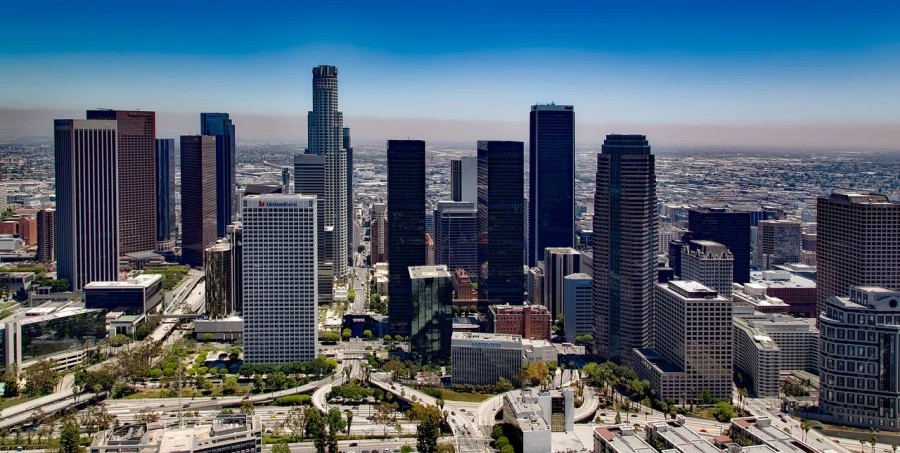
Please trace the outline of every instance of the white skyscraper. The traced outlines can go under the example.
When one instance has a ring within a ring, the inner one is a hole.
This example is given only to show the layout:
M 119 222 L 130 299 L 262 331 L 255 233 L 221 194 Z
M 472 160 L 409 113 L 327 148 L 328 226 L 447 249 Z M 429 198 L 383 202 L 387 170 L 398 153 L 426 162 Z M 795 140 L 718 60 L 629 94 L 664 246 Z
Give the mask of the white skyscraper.
M 317 215 L 316 197 L 297 194 L 248 195 L 242 199 L 242 226 L 243 234 L 242 251 L 244 340 L 244 360 L 249 363 L 280 363 L 312 360 L 316 357 L 317 331 Z

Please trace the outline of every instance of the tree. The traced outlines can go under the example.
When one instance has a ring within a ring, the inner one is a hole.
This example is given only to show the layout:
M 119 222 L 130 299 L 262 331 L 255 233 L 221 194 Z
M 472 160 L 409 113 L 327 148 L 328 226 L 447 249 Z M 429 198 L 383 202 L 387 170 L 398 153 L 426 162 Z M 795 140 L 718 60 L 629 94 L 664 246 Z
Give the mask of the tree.
M 291 451 L 289 447 L 286 442 L 282 441 L 273 445 L 272 449 L 271 450 L 272 453 L 291 453 Z
M 287 415 L 284 423 L 291 431 L 293 439 L 297 437 L 303 437 L 306 425 L 306 415 L 308 410 L 300 406 L 295 406 L 290 409 Z
M 478 312 L 477 306 L 475 305 L 470 305 L 468 308 L 469 313 L 473 313 L 473 314 Z M 473 284 L 473 286 L 477 285 L 478 284 Z
M 412 453 L 413 451 L 412 447 L 411 447 L 407 445 L 403 445 L 400 449 L 400 453 Z
M 344 328 L 342 331 L 341 336 L 344 341 L 345 341 L 349 340 L 352 335 L 352 331 L 348 328 Z
M 367 329 L 365 331 L 364 329 L 363 335 L 366 340 L 370 339 L 373 337 L 373 333 L 371 330 Z
M 251 400 L 245 399 L 240 402 L 239 410 L 241 414 L 249 415 L 253 415 L 255 412 L 254 406 Z
M 42 396 L 52 393 L 55 388 L 58 384 L 60 379 L 59 373 L 55 369 L 58 365 L 57 361 L 53 359 L 42 359 L 35 364 L 24 369 L 22 377 L 26 380 L 25 393 L 31 396 Z
M 409 416 L 411 420 L 415 420 L 417 424 L 416 428 L 417 448 L 420 452 L 424 452 L 428 453 L 433 452 L 437 444 L 437 440 L 440 436 L 440 427 L 442 419 L 440 411 L 436 406 L 428 405 L 426 406 L 419 403 L 414 403 Z
M 385 335 L 384 337 L 384 341 L 387 342 L 391 342 L 392 340 L 392 339 L 391 335 Z
M 365 245 L 358 245 L 357 250 L 358 253 L 363 253 L 366 249 Z
M 223 393 L 228 395 L 232 395 L 237 393 L 240 388 L 236 377 L 233 376 L 226 379 L 223 384 Z
M 622 423 L 622 418 L 620 413 L 618 412 L 620 411 L 616 411 L 615 422 L 616 425 L 618 425 Z
M 99 431 L 110 429 L 110 428 L 116 420 L 116 416 L 109 414 L 105 406 L 92 406 L 90 407 L 80 415 L 78 420 L 80 425 L 85 427 L 89 433 L 93 434 Z
M 212 341 L 214 337 L 212 333 L 205 333 L 203 337 L 204 341 L 208 341 L 206 342 Z
M 875 449 L 878 438 L 878 434 L 877 436 L 878 430 L 873 428 L 871 437 L 870 442 L 872 446 L 872 453 L 875 453 Z
M 861 445 L 861 452 L 864 453 L 864 448 L 867 443 L 868 442 L 864 439 L 859 439 L 859 441 Z
M 335 343 L 341 340 L 341 336 L 334 332 L 325 332 L 322 334 L 321 341 L 329 343 Z M 348 336 L 344 339 L 349 339 L 349 334 Z M 348 328 L 344 331 L 349 330 Z
M 82 453 L 83 449 L 80 444 L 81 432 L 77 423 L 73 419 L 69 419 L 60 431 L 60 437 L 59 441 L 60 445 L 59 453 Z
M 354 289 L 350 289 L 348 292 L 348 301 L 352 303 L 355 299 L 356 294 Z
M 135 418 L 136 421 L 144 423 L 152 423 L 158 421 L 160 415 L 148 407 L 143 408 Z
M 325 453 L 328 440 L 326 434 L 326 425 L 321 413 L 316 408 L 308 408 L 306 416 L 306 436 L 314 438 L 314 445 L 317 453 Z
M 325 420 L 328 430 L 328 446 L 330 452 L 337 452 L 338 447 L 337 442 L 337 434 L 346 428 L 346 424 L 343 419 L 340 410 L 336 409 L 330 409 L 327 414 Z
M 534 362 L 528 365 L 525 375 L 528 381 L 535 384 L 540 383 L 547 377 L 549 376 L 549 370 L 546 364 L 542 362 Z
M 352 410 L 348 409 L 347 411 L 346 409 L 347 429 L 347 433 L 350 434 L 351 430 L 352 422 L 353 418 L 353 414 Z
M 441 443 L 437 445 L 435 449 L 435 453 L 455 453 L 455 449 L 452 444 L 446 443 Z
M 387 427 L 396 423 L 396 410 L 397 406 L 396 403 L 380 403 L 375 406 L 375 413 L 371 417 L 372 421 L 379 425 L 383 426 L 384 430 L 384 434 L 385 436 Z
M 725 422 L 731 419 L 735 416 L 733 408 L 728 402 L 724 401 L 720 401 L 713 408 L 710 413 L 714 418 L 720 422 Z
M 707 389 L 702 389 L 699 395 L 699 398 L 700 404 L 705 406 L 712 405 L 714 401 L 709 390 Z

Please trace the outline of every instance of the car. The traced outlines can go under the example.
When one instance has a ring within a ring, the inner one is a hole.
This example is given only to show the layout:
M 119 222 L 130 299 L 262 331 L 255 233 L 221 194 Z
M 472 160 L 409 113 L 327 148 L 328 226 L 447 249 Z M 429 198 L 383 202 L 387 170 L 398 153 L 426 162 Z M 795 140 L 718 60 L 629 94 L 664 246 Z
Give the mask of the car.
M 600 415 L 604 417 L 607 415 L 605 412 L 601 412 L 601 413 Z
M 356 442 L 352 442 L 348 445 L 351 447 L 357 447 L 358 445 L 358 443 Z
M 189 402 L 188 404 L 184 404 L 183 407 L 184 408 L 188 408 L 190 406 Z
M 159 408 L 164 408 L 165 406 L 165 404 L 161 404 L 160 403 Z
M 362 450 L 362 452 L 360 453 L 370 453 L 369 450 Z

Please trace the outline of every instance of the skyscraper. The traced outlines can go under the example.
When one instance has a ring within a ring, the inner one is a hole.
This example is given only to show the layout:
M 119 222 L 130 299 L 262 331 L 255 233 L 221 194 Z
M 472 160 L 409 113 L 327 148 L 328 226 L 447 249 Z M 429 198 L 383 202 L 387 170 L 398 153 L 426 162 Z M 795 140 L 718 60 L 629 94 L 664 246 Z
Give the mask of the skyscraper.
M 177 231 L 175 209 L 175 148 L 174 139 L 156 139 L 156 187 L 157 191 L 156 204 L 156 217 L 157 251 L 173 252 L 175 245 L 175 239 Z
M 229 242 L 221 240 L 205 250 L 205 300 L 206 314 L 211 319 L 220 319 L 230 316 L 233 311 L 233 262 L 232 247 Z
M 120 244 L 119 237 L 119 196 L 117 120 L 54 120 L 55 175 L 56 195 L 56 230 L 57 274 L 59 279 L 67 279 L 72 290 L 79 291 L 88 283 L 95 281 L 113 281 L 117 279 Z
M 449 362 L 450 348 L 450 341 L 452 333 L 452 297 L 451 276 L 445 265 L 436 266 L 410 266 L 408 270 L 411 286 L 412 313 L 411 320 L 410 351 L 414 362 L 424 364 L 440 364 Z
M 317 208 L 317 249 L 318 263 L 318 292 L 319 302 L 324 304 L 332 302 L 333 287 L 333 235 L 333 227 L 327 224 L 325 204 L 327 199 L 325 193 L 326 156 L 314 154 L 302 154 L 294 156 L 294 175 L 295 179 L 294 188 L 296 194 L 311 195 L 316 196 Z
M 653 286 L 656 278 L 654 252 L 657 229 L 655 159 L 645 135 L 607 135 L 597 161 L 596 184 L 594 203 L 593 238 L 593 281 L 596 354 L 626 365 L 633 364 L 633 350 L 647 347 L 650 337 L 650 312 L 653 301 Z
M 389 329 L 392 335 L 399 334 L 408 337 L 411 333 L 412 301 L 410 295 L 409 267 L 425 265 L 426 261 L 424 242 L 425 232 L 425 142 L 418 140 L 389 140 L 387 144 L 387 216 L 388 241 L 387 256 L 389 279 L 388 283 Z
M 479 304 L 483 307 L 492 304 L 504 304 L 521 305 L 524 301 L 523 250 L 524 192 L 524 146 L 523 142 L 503 141 L 478 141 L 478 148 L 478 255 L 479 259 L 478 280 Z
M 216 161 L 217 137 L 206 135 L 180 136 L 181 171 L 182 247 L 182 260 L 185 265 L 202 267 L 204 263 L 204 250 L 215 243 L 217 223 Z
M 228 113 L 201 113 L 201 135 L 216 136 L 216 154 L 215 158 L 216 174 L 216 237 L 222 237 L 226 236 L 226 227 L 236 220 L 237 200 L 236 193 L 236 144 L 235 127 Z
M 564 279 L 569 275 L 583 272 L 581 252 L 569 247 L 548 247 L 544 252 L 544 281 L 542 303 L 550 310 L 554 320 L 564 313 Z
M 371 252 L 370 256 L 371 264 L 382 263 L 387 262 L 387 212 L 386 205 L 382 203 L 374 203 L 371 210 L 370 233 Z
M 95 110 L 87 110 L 87 120 L 117 120 L 118 190 L 119 253 L 123 254 L 142 251 L 151 251 L 156 249 L 156 189 L 155 112 L 149 111 Z
M 832 296 L 847 297 L 851 286 L 876 286 L 893 290 L 900 290 L 900 204 L 891 202 L 886 195 L 848 192 L 835 192 L 827 198 L 822 197 L 817 199 L 817 289 L 816 294 L 818 314 L 824 313 L 827 300 Z
M 244 362 L 273 364 L 313 360 L 316 356 L 317 336 L 317 249 L 316 245 L 317 217 L 315 197 L 296 194 L 249 195 L 242 199 L 243 256 L 243 278 Z
M 354 208 L 353 187 L 353 150 L 351 142 L 350 128 L 344 127 L 342 130 L 343 134 L 342 137 L 343 147 L 346 151 L 347 159 L 347 177 L 346 181 L 347 201 L 346 205 L 347 213 L 346 215 L 347 227 L 348 266 L 353 266 L 353 258 L 357 243 L 354 239 L 354 230 L 356 225 L 353 213 Z
M 681 269 L 680 276 L 682 280 L 690 280 L 699 282 L 723 296 L 730 299 L 732 295 L 733 261 L 733 254 L 723 245 L 712 241 L 690 240 L 683 247 L 680 254 Z
M 750 281 L 750 232 L 751 213 L 745 212 L 725 211 L 727 210 L 719 208 L 711 209 L 692 209 L 688 211 L 689 228 L 693 240 L 707 240 L 717 242 L 727 247 L 732 253 L 734 258 L 733 265 L 733 282 L 742 284 Z
M 37 212 L 37 239 L 38 243 L 37 260 L 43 262 L 51 262 L 56 261 L 56 210 L 51 208 L 44 208 Z
M 802 223 L 798 221 L 782 220 L 763 220 L 758 222 L 756 231 L 757 237 L 754 260 L 757 268 L 764 270 L 772 269 L 777 265 L 802 262 Z
M 477 243 L 478 221 L 477 211 L 473 202 L 456 202 L 440 201 L 434 213 L 435 225 L 435 263 L 439 265 L 443 264 L 454 271 L 458 268 L 464 268 L 469 275 L 477 279 L 478 263 L 478 248 Z
M 593 334 L 594 325 L 593 320 L 592 285 L 592 277 L 584 273 L 575 273 L 564 277 L 563 290 L 564 306 L 564 332 L 566 341 L 575 342 L 575 337 L 587 334 Z
M 462 161 L 459 159 L 453 159 L 450 161 L 451 169 L 450 183 L 451 189 L 451 201 L 457 202 L 462 201 Z
M 573 247 L 575 234 L 575 204 L 574 189 L 575 167 L 574 128 L 574 107 L 570 105 L 550 105 L 533 105 L 530 114 L 529 181 L 528 267 L 534 267 L 537 261 L 544 260 L 544 249 L 551 247 Z
M 313 68 L 313 110 L 308 113 L 308 148 L 305 153 L 324 155 L 326 159 L 325 184 L 325 226 L 333 230 L 330 258 L 334 265 L 333 271 L 336 278 L 346 274 L 349 260 L 348 255 L 348 224 L 350 211 L 347 206 L 350 201 L 348 197 L 348 155 L 343 146 L 344 137 L 342 113 L 338 109 L 338 69 L 333 66 L 321 65 Z
M 232 295 L 233 307 L 233 311 L 237 313 L 241 313 L 243 309 L 243 234 L 241 222 L 235 222 L 227 228 L 227 234 L 228 240 L 231 245 L 232 265 L 232 269 L 231 273 L 233 280 Z

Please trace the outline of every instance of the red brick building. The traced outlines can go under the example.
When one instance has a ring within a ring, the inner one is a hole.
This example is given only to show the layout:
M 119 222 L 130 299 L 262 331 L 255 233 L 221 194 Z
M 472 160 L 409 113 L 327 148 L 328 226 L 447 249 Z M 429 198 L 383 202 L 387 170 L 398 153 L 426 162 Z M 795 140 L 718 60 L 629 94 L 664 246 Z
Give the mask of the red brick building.
M 519 335 L 526 339 L 539 340 L 550 340 L 551 314 L 546 307 L 539 305 L 528 305 L 516 306 L 508 305 L 498 305 L 490 307 L 490 315 L 492 319 L 495 334 L 508 334 Z

